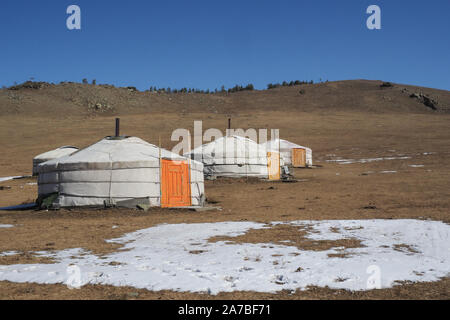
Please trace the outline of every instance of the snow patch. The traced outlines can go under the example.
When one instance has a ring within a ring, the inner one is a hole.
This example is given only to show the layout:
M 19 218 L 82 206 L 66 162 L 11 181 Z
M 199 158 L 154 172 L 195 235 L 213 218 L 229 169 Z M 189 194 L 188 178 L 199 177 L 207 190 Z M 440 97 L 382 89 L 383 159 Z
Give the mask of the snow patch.
M 382 288 L 392 287 L 396 281 L 435 281 L 450 274 L 450 226 L 442 222 L 407 219 L 403 220 L 381 220 L 337 220 L 278 222 L 271 225 L 284 224 L 302 227 L 307 233 L 306 237 L 312 240 L 326 240 L 355 239 L 361 241 L 362 247 L 354 248 L 333 248 L 321 251 L 302 250 L 288 243 L 278 244 L 258 243 L 208 242 L 209 238 L 219 236 L 233 237 L 245 234 L 248 230 L 267 228 L 267 224 L 251 222 L 232 222 L 181 224 L 164 224 L 130 233 L 107 242 L 123 244 L 122 248 L 116 252 L 103 256 L 98 256 L 79 248 L 52 252 L 40 251 L 39 255 L 55 259 L 55 264 L 25 264 L 0 266 L 0 281 L 47 283 L 70 283 L 75 275 L 80 285 L 97 284 L 143 288 L 150 290 L 167 290 L 216 293 L 248 290 L 262 292 L 276 292 L 282 290 L 304 290 L 308 286 L 314 286 L 358 290 L 367 290 L 373 267 L 379 268 L 379 280 Z M 195 251 L 203 251 L 197 255 L 189 252 Z M 343 252 L 348 253 L 343 257 L 339 257 Z M 74 265 L 79 272 L 73 272 Z
M 9 177 L 0 177 L 0 182 L 2 182 L 15 179 L 23 177 L 21 176 L 11 176 Z
M 356 159 L 338 159 L 326 160 L 326 162 L 334 162 L 340 164 L 345 164 L 364 163 L 368 163 L 377 161 L 396 160 L 402 160 L 411 159 L 411 157 L 407 156 L 400 156 L 396 157 L 382 157 L 376 158 Z
M 7 256 L 11 256 L 19 254 L 19 252 L 15 251 L 4 251 L 6 252 L 1 252 L 0 255 L 0 257 Z

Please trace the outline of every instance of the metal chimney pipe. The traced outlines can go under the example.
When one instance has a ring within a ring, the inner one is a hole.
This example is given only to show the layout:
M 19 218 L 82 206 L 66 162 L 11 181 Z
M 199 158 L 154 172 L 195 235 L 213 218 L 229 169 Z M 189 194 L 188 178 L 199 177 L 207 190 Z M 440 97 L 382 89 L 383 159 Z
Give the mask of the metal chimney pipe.
M 116 118 L 115 121 L 116 122 L 115 125 L 115 137 L 119 137 L 120 135 L 120 118 Z

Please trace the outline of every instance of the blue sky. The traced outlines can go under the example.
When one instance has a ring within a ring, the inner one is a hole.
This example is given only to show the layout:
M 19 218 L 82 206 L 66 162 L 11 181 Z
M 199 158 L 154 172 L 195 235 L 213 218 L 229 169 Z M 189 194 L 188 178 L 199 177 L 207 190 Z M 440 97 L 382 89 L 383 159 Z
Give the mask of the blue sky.
M 259 89 L 265 88 L 268 83 L 286 80 L 309 80 L 376 79 L 450 90 L 450 0 L 434 0 L 426 1 L 408 0 L 284 1 L 248 0 L 234 1 L 199 0 L 191 1 L 160 1 L 42 0 L 38 1 L 2 0 L 0 4 L 0 86 L 28 80 L 32 77 L 36 80 L 53 82 L 68 81 L 81 82 L 82 78 L 122 86 L 135 86 L 142 90 L 151 86 L 176 88 L 187 87 L 209 89 L 252 83 Z M 366 26 L 366 7 L 374 3 L 381 7 L 382 30 L 368 30 Z M 67 30 L 66 25 L 66 9 L 71 3 L 81 7 L 81 30 Z

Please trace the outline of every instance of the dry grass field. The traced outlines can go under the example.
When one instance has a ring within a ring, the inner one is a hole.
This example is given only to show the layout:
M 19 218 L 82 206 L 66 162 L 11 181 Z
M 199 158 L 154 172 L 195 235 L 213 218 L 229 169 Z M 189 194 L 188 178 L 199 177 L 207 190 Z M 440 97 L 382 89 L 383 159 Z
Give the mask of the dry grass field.
M 0 177 L 31 174 L 32 157 L 40 153 L 64 145 L 87 146 L 114 132 L 114 117 L 121 117 L 121 133 L 139 137 L 157 145 L 160 138 L 163 148 L 170 149 L 177 143 L 170 140 L 172 131 L 178 127 L 192 130 L 194 120 L 203 120 L 203 130 L 210 128 L 226 129 L 228 116 L 234 128 L 257 128 L 280 129 L 281 138 L 312 148 L 315 169 L 293 169 L 297 183 L 272 182 L 250 179 L 219 179 L 205 182 L 207 200 L 223 210 L 200 212 L 184 210 L 152 209 L 146 212 L 126 209 L 80 209 L 53 211 L 0 211 L 0 224 L 13 224 L 14 228 L 0 229 L 0 251 L 19 251 L 19 255 L 0 257 L 0 265 L 24 263 L 52 263 L 50 259 L 35 257 L 32 252 L 43 250 L 57 250 L 80 247 L 101 255 L 117 250 L 120 245 L 104 242 L 127 233 L 164 223 L 193 223 L 231 221 L 251 221 L 268 223 L 274 221 L 344 219 L 392 219 L 409 218 L 450 222 L 450 92 L 395 84 L 391 87 L 381 88 L 381 81 L 354 80 L 227 94 L 176 94 L 133 92 L 128 89 L 76 84 L 54 85 L 39 89 L 0 90 Z M 450 299 L 449 277 L 436 282 L 400 284 L 392 288 L 357 292 L 324 288 L 312 288 L 306 291 L 270 293 L 238 292 L 209 295 L 168 291 L 153 292 L 129 287 L 90 285 L 72 291 L 64 285 L 49 285 L 0 282 L 0 299 L 299 299 Z M 36 178 L 0 181 L 0 207 L 33 202 L 37 196 Z M 258 233 L 235 241 L 276 242 L 292 239 L 289 229 Z M 437 102 L 435 111 L 411 95 L 415 93 L 424 94 Z M 352 163 L 342 164 L 333 160 L 352 159 Z M 298 246 L 314 246 L 300 239 Z M 380 161 L 360 161 L 375 158 L 388 158 Z M 109 108 L 94 107 L 98 103 Z

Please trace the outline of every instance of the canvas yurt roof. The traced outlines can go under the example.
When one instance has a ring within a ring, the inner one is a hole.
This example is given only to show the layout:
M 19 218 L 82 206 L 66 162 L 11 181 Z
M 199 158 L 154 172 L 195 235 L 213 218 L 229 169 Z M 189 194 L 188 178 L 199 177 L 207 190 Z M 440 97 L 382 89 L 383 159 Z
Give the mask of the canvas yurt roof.
M 184 155 L 197 161 L 201 161 L 204 165 L 204 171 L 206 176 L 227 176 L 231 177 L 250 176 L 264 178 L 268 178 L 268 149 L 264 146 L 259 145 L 251 139 L 235 135 L 219 138 L 209 143 L 203 145 L 194 149 L 190 152 Z
M 278 150 L 280 151 L 281 155 L 285 162 L 285 164 L 289 165 L 293 162 L 291 160 L 292 154 L 291 150 L 295 148 L 304 149 L 306 150 L 306 166 L 312 166 L 312 151 L 310 148 L 302 146 L 286 140 L 280 139 L 275 139 L 261 144 L 269 149 Z
M 136 137 L 106 137 L 100 141 L 71 155 L 45 162 L 38 166 L 38 192 L 40 196 L 52 194 L 58 194 L 53 204 L 60 207 L 83 206 L 93 206 L 102 205 L 107 201 L 117 202 L 141 198 L 149 198 L 151 206 L 161 206 L 161 189 L 160 185 L 161 179 L 161 159 L 179 160 L 184 163 L 189 163 L 189 170 L 190 191 L 192 200 L 191 206 L 200 205 L 204 196 L 203 175 L 203 164 L 186 158 L 156 146 Z
M 78 148 L 73 146 L 63 146 L 56 149 L 40 154 L 33 158 L 33 175 L 37 175 L 37 168 L 38 164 L 68 155 L 72 154 L 77 151 L 78 151 Z

